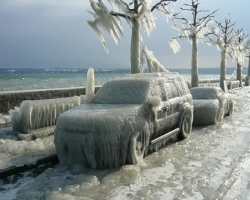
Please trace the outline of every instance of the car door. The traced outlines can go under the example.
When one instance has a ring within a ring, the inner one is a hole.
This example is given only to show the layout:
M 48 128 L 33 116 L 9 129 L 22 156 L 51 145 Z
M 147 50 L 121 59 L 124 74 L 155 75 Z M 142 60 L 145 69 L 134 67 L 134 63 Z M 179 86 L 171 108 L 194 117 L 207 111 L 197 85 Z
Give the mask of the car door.
M 157 121 L 155 129 L 155 138 L 168 132 L 176 128 L 180 119 L 180 113 L 181 105 L 184 99 L 183 99 L 173 81 L 170 81 L 172 80 L 164 82 L 161 86 L 162 91 L 163 95 L 162 104 L 162 109 L 157 112 Z

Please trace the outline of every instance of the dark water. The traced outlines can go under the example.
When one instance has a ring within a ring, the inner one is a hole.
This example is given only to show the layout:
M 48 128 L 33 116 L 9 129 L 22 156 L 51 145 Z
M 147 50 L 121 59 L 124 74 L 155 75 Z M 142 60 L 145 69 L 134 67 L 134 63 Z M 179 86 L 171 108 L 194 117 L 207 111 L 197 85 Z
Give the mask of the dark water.
M 87 69 L 64 69 L 60 68 L 54 69 L 36 69 L 28 68 L 26 69 L 0 69 L 0 91 L 13 91 L 28 90 L 47 89 L 54 88 L 77 87 L 86 86 L 86 81 Z M 95 69 L 95 85 L 102 85 L 109 80 L 125 76 L 125 75 L 130 73 L 130 69 L 112 69 L 108 70 L 100 69 Z M 219 68 L 199 68 L 200 79 L 205 78 L 218 78 L 220 72 Z M 190 69 L 168 69 L 172 72 L 177 72 L 183 76 L 187 79 L 190 79 Z M 236 68 L 227 68 L 227 74 L 229 78 L 232 75 L 235 69 Z M 247 74 L 247 70 L 245 67 L 243 70 L 243 74 Z

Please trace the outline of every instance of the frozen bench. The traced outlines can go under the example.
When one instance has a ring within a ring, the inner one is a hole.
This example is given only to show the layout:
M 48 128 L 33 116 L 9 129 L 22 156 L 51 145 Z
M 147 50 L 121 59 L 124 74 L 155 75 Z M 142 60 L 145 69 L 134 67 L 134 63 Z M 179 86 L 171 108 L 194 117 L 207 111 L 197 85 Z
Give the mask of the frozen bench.
M 61 98 L 54 99 L 36 100 L 26 100 L 22 102 L 20 106 L 20 110 L 13 112 L 11 122 L 13 130 L 22 133 L 18 135 L 19 139 L 31 140 L 36 138 L 53 134 L 58 116 L 62 113 L 74 107 L 79 106 L 82 102 L 83 96 L 79 97 L 78 95 L 73 97 Z M 36 134 L 33 132 L 37 129 L 41 130 Z M 51 128 L 44 128 L 49 127 Z

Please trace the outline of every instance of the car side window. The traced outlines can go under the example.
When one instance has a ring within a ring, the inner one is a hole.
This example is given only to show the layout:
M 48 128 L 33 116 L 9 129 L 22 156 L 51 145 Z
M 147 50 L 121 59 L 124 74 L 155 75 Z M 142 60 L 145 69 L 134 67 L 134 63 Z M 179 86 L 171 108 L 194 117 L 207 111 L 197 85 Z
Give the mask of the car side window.
M 165 88 L 166 91 L 167 89 L 167 93 L 166 96 L 167 94 L 167 99 L 171 99 L 179 96 L 179 93 L 177 88 L 174 84 L 173 82 L 168 82 L 164 84 Z
M 165 101 L 164 98 L 163 92 L 161 86 L 158 84 L 154 84 L 153 86 L 152 84 L 151 94 L 149 95 L 153 96 L 157 96 L 160 97 L 162 101 Z

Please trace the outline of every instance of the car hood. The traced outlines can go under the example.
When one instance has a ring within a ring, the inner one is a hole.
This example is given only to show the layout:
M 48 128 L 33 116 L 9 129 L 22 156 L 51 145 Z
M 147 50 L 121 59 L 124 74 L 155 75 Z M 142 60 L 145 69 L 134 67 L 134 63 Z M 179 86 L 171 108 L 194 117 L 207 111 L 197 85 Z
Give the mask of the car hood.
M 116 105 L 110 104 L 84 104 L 74 108 L 67 111 L 59 116 L 57 123 L 57 131 L 72 132 L 83 134 L 92 133 L 111 133 L 109 132 L 115 133 L 123 131 L 133 131 L 131 130 L 141 125 L 143 116 L 143 105 L 137 105 L 131 104 L 133 105 L 115 104 Z

